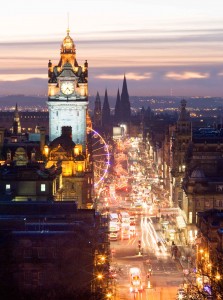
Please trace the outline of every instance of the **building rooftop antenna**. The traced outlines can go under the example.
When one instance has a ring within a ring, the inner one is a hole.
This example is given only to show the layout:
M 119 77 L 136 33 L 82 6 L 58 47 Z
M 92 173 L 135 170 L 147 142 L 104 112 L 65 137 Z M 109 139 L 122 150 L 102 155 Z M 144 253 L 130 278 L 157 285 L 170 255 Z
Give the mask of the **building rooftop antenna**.
M 69 34 L 70 31 L 69 26 L 69 11 L 67 14 L 67 25 L 68 23 L 67 28 L 67 33 Z

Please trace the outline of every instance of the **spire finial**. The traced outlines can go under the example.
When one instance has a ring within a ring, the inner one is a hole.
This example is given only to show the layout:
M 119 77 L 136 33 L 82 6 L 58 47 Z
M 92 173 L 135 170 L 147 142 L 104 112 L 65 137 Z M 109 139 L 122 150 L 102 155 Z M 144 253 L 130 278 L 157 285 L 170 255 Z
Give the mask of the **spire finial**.
M 70 32 L 69 25 L 69 13 L 67 13 L 67 20 L 68 24 L 67 29 L 67 34 L 68 36 Z

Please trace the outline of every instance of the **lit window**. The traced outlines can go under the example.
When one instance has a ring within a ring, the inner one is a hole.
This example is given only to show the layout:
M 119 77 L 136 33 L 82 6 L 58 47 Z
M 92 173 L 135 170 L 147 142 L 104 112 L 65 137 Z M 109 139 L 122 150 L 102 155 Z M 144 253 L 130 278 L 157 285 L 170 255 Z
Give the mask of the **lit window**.
M 191 225 L 192 221 L 192 216 L 193 216 L 191 211 L 190 213 L 189 211 L 189 222 Z
M 46 184 L 41 184 L 41 192 L 45 192 L 46 190 Z
M 10 191 L 11 187 L 11 185 L 10 184 L 6 184 L 6 190 L 9 191 Z

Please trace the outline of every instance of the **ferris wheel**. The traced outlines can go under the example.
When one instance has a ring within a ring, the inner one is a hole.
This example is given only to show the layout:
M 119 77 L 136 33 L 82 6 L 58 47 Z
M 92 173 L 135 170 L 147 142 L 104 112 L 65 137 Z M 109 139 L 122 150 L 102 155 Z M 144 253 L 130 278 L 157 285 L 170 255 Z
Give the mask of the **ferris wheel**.
M 110 158 L 109 147 L 102 136 L 96 131 L 93 129 L 89 127 L 87 127 L 87 132 L 91 134 L 91 138 L 92 144 L 91 143 L 92 151 L 92 156 L 94 175 L 94 186 L 97 187 L 103 180 L 107 175 L 108 170 L 110 163 Z

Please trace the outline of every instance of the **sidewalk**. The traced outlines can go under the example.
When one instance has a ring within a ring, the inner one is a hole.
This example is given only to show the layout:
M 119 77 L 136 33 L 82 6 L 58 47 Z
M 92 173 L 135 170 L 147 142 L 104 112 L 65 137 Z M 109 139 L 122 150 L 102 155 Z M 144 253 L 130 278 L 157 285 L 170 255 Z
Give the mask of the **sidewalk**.
M 192 245 L 187 245 L 181 233 L 178 233 L 174 225 L 172 225 L 170 229 L 175 229 L 176 231 L 174 242 L 177 247 L 178 250 L 177 259 L 183 271 L 186 272 L 195 267 L 195 250 L 190 246 Z M 165 236 L 165 231 L 162 226 L 161 222 L 163 222 L 161 218 L 157 219 L 153 219 L 153 224 L 156 231 L 162 241 L 165 242 L 167 248 L 169 253 L 171 253 L 171 249 L 172 241 L 168 240 Z

